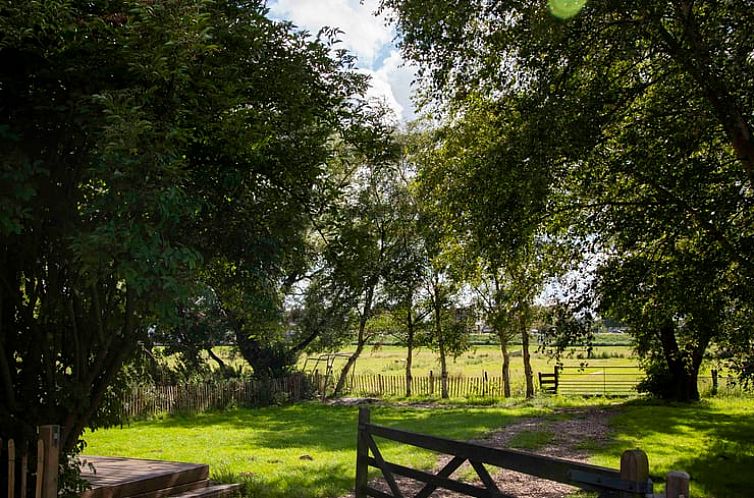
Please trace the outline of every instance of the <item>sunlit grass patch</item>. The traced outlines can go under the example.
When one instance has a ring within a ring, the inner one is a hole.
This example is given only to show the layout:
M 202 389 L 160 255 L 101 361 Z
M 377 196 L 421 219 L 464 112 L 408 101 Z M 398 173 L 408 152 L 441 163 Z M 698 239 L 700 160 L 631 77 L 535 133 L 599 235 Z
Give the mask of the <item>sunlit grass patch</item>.
M 210 464 L 212 473 L 220 480 L 244 483 L 249 497 L 321 497 L 338 496 L 353 487 L 355 454 L 357 408 L 342 406 L 327 406 L 316 403 L 304 403 L 290 406 L 255 409 L 241 409 L 137 422 L 122 429 L 115 428 L 86 434 L 87 454 L 182 461 Z M 537 417 L 552 414 L 552 405 L 521 402 L 517 405 L 511 402 L 509 406 L 475 407 L 453 405 L 425 408 L 402 406 L 379 406 L 372 409 L 373 423 L 460 440 L 478 437 L 527 417 Z M 409 446 L 387 441 L 379 441 L 386 460 L 418 468 L 430 469 L 436 460 L 435 454 Z
M 649 455 L 651 478 L 658 483 L 663 483 L 667 472 L 673 470 L 686 470 L 691 476 L 691 495 L 697 497 L 709 497 L 742 498 L 751 496 L 751 480 L 750 470 L 754 464 L 754 399 L 742 397 L 712 398 L 697 404 L 670 404 L 648 401 L 636 401 L 626 404 L 611 420 L 612 442 L 604 447 L 594 447 L 595 455 L 591 461 L 598 464 L 615 467 L 623 450 L 639 447 Z

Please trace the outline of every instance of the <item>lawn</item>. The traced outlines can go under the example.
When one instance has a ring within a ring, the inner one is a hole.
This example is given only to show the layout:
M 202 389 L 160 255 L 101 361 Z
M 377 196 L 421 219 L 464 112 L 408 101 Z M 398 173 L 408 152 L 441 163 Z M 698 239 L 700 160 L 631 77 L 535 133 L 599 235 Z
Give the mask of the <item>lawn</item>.
M 96 431 L 85 436 L 88 446 L 85 454 L 110 455 L 195 462 L 210 464 L 214 477 L 246 483 L 247 497 L 331 497 L 343 494 L 353 487 L 357 409 L 349 407 L 305 403 L 292 406 L 233 410 L 136 422 L 127 427 Z M 712 399 L 695 405 L 662 404 L 638 400 L 623 402 L 601 398 L 564 398 L 552 397 L 531 401 L 513 400 L 501 405 L 478 407 L 451 404 L 429 408 L 402 406 L 382 406 L 373 408 L 372 419 L 375 423 L 462 440 L 476 437 L 529 417 L 543 417 L 552 421 L 567 416 L 557 410 L 566 407 L 600 405 L 617 413 L 609 420 L 612 431 L 609 443 L 603 447 L 587 440 L 582 444 L 592 455 L 593 463 L 618 469 L 621 452 L 638 446 L 648 453 L 652 479 L 660 484 L 669 470 L 686 470 L 692 475 L 692 495 L 696 498 L 742 498 L 750 496 L 751 478 L 748 473 L 754 464 L 754 399 L 745 397 Z M 435 460 L 432 454 L 385 441 L 383 448 L 387 459 L 410 466 L 428 469 Z M 512 446 L 528 449 L 540 447 L 550 441 L 552 432 L 523 431 L 510 442 Z
M 290 406 L 255 409 L 241 409 L 148 421 L 136 422 L 122 429 L 116 428 L 86 434 L 87 447 L 86 454 L 209 463 L 216 478 L 244 481 L 248 497 L 325 497 L 338 496 L 353 488 L 357 409 L 352 407 L 327 406 L 316 403 L 305 403 Z M 378 407 L 373 409 L 372 419 L 375 423 L 462 440 L 485 434 L 525 417 L 546 416 L 554 412 L 552 408 L 535 402 L 519 404 L 513 407 L 492 407 L 488 408 L 453 406 L 431 409 L 400 407 Z M 384 454 L 389 460 L 421 468 L 430 468 L 435 460 L 433 454 L 385 441 Z
M 686 470 L 691 476 L 691 495 L 696 498 L 707 497 L 724 498 L 751 497 L 754 478 L 750 473 L 754 467 L 754 399 L 750 397 L 724 397 L 710 399 L 694 405 L 662 404 L 657 402 L 636 400 L 625 404 L 616 416 L 611 419 L 612 443 L 603 448 L 589 448 L 594 450 L 593 462 L 602 465 L 612 465 L 624 450 L 639 447 L 648 453 L 651 476 L 655 482 L 662 482 L 666 473 L 672 470 Z

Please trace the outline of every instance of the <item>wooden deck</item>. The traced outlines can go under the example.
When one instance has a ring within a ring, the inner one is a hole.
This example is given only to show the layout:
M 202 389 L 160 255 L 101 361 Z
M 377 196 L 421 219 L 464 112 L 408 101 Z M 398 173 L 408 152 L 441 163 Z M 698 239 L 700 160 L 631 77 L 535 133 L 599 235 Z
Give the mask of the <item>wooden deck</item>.
M 82 469 L 82 477 L 91 483 L 92 488 L 82 493 L 81 498 L 162 498 L 170 496 L 200 496 L 204 497 L 225 495 L 236 490 L 237 485 L 209 486 L 209 465 L 112 457 L 86 457 Z M 89 464 L 93 465 L 93 471 Z

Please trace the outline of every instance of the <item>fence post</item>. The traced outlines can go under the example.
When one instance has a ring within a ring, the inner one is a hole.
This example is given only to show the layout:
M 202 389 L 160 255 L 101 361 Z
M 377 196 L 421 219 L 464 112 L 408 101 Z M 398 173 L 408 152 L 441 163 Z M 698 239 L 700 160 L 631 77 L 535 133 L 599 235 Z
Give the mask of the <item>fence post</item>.
M 672 471 L 667 474 L 666 485 L 666 490 L 665 494 L 666 498 L 689 498 L 689 485 L 690 477 L 688 473 L 680 471 Z
M 15 443 L 13 439 L 9 439 L 7 445 L 7 456 L 8 466 L 7 470 L 8 474 L 8 479 L 7 498 L 14 498 L 15 486 L 15 461 L 16 457 L 15 452 Z M 0 443 L 0 450 L 2 449 Z
M 54 425 L 45 425 L 39 427 L 39 438 L 44 442 L 45 450 L 43 481 L 42 498 L 57 498 L 59 458 L 60 448 L 60 426 Z
M 638 485 L 646 484 L 649 477 L 649 467 L 648 458 L 645 452 L 639 449 L 624 451 L 621 457 L 620 468 L 620 475 L 621 479 L 634 482 Z M 622 492 L 620 498 L 633 498 L 645 493 Z
M 718 391 L 718 372 L 715 368 L 711 370 L 712 382 L 712 386 L 711 393 L 712 395 L 716 395 Z
M 367 498 L 366 489 L 368 483 L 368 469 L 369 447 L 366 437 L 366 425 L 370 423 L 370 409 L 365 407 L 359 407 L 357 438 L 357 460 L 356 465 L 355 492 L 355 498 Z
M 431 369 L 429 372 L 429 379 L 430 391 L 430 395 L 434 395 L 434 379 L 433 372 Z

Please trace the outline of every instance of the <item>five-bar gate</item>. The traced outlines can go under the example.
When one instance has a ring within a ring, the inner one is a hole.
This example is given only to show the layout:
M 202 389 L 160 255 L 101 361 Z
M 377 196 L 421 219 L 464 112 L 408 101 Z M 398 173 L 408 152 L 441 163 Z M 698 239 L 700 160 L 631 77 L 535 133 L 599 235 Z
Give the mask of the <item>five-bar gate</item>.
M 628 450 L 622 456 L 620 470 L 510 449 L 499 449 L 375 425 L 370 423 L 370 411 L 362 407 L 359 412 L 356 479 L 355 494 L 357 498 L 375 497 L 380 498 L 405 498 L 395 476 L 403 476 L 425 484 L 412 498 L 428 498 L 438 487 L 481 498 L 515 498 L 501 492 L 484 466 L 488 465 L 511 470 L 553 481 L 568 484 L 585 490 L 598 492 L 600 497 L 612 497 L 629 498 L 653 496 L 653 485 L 649 477 L 649 466 L 646 454 L 640 450 Z M 375 438 L 386 439 L 454 456 L 436 475 L 385 461 Z M 674 489 L 673 494 L 667 494 L 667 498 L 689 498 L 688 489 L 689 475 L 682 472 L 671 472 L 668 476 L 668 489 Z M 467 460 L 474 468 L 483 486 L 469 484 L 451 478 L 452 474 Z M 370 486 L 368 480 L 368 470 L 369 466 L 379 468 L 391 492 L 385 493 Z

